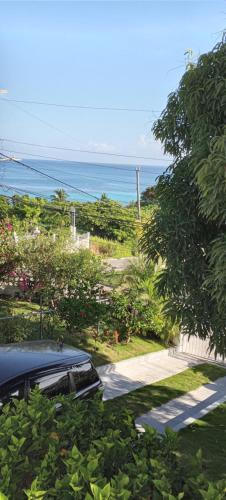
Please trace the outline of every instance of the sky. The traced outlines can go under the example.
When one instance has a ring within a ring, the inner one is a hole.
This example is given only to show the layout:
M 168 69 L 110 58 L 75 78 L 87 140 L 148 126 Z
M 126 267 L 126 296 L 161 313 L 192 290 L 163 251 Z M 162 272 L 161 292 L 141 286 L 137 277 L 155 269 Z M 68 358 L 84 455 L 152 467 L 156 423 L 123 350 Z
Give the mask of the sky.
M 32 153 L 79 161 L 122 163 L 137 163 L 141 165 L 162 165 L 168 163 L 160 144 L 154 140 L 151 130 L 152 124 L 166 105 L 168 94 L 177 88 L 185 67 L 185 51 L 191 47 L 195 59 L 202 53 L 210 50 L 220 39 L 225 26 L 226 10 L 225 1 L 185 0 L 171 1 L 106 1 L 101 2 L 55 1 L 0 2 L 1 28 L 0 40 L 1 56 L 1 70 L 0 87 L 8 90 L 8 95 L 0 94 L 0 137 L 23 142 L 67 148 L 90 150 L 94 153 L 81 153 L 77 151 L 55 150 L 0 141 L 1 151 L 18 152 L 17 157 L 28 159 Z M 103 107 L 140 108 L 150 111 L 113 111 L 69 108 L 10 102 L 3 99 L 31 100 L 68 105 Z M 94 152 L 132 155 L 151 158 L 146 160 L 96 154 Z

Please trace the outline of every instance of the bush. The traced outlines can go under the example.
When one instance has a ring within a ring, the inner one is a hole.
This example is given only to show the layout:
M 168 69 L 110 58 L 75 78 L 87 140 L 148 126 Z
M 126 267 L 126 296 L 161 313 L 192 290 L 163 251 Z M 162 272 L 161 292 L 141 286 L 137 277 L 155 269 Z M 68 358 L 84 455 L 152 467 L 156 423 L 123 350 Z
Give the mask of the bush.
M 31 338 L 31 323 L 28 319 L 21 317 L 20 318 L 11 316 L 11 319 L 1 321 L 0 343 L 5 343 L 20 342 L 25 340 L 29 338 Z
M 173 325 L 167 317 L 163 314 L 162 303 L 158 298 L 153 296 L 152 299 L 144 300 L 140 294 L 136 293 L 136 290 L 124 291 L 124 294 L 116 292 L 112 294 L 110 306 L 110 314 L 108 318 L 109 325 L 114 324 L 115 329 L 119 331 L 121 340 L 129 340 L 131 335 L 155 336 L 159 338 L 164 342 L 172 342 L 174 337 L 178 336 L 178 329 L 177 325 Z
M 65 321 L 67 326 L 70 331 L 75 330 L 81 330 L 85 328 L 92 327 L 97 328 L 98 321 L 105 315 L 106 308 L 105 304 L 98 302 L 94 299 L 90 298 L 78 298 L 74 297 L 70 298 L 66 297 L 61 299 L 59 303 L 57 308 L 58 312 L 60 318 Z
M 47 500 L 59 499 L 66 500 L 73 498 L 77 500 L 112 500 L 116 499 L 147 500 L 151 498 L 158 500 L 164 499 L 169 500 L 179 499 L 200 500 L 204 498 L 223 500 L 226 482 L 210 484 L 201 472 L 200 452 L 190 467 L 181 460 L 177 452 L 177 437 L 172 431 L 167 431 L 163 437 L 149 427 L 143 435 L 137 433 L 130 415 L 125 412 L 118 414 L 109 413 L 106 406 L 97 398 L 89 401 L 78 402 L 69 397 L 62 397 L 48 400 L 37 391 L 33 391 L 28 405 L 25 401 L 17 401 L 4 407 L 0 419 L 0 467 L 1 471 L 0 482 L 0 499 L 21 500 L 26 498 L 33 500 L 37 498 Z M 56 402 L 62 402 L 62 411 L 57 413 Z

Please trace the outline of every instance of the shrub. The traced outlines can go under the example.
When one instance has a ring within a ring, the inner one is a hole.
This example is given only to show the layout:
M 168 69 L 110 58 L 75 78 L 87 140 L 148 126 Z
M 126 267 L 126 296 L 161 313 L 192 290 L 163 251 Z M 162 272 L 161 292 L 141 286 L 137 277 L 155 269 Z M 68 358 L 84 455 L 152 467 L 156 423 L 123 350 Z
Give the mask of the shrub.
M 201 473 L 200 454 L 195 459 L 192 466 L 183 463 L 177 452 L 177 437 L 171 430 L 162 436 L 149 427 L 143 435 L 137 433 L 130 415 L 124 411 L 120 414 L 109 413 L 106 406 L 97 398 L 89 401 L 75 401 L 70 397 L 60 397 L 49 401 L 37 391 L 33 391 L 29 403 L 15 400 L 13 404 L 5 406 L 0 417 L 0 490 L 2 494 L 0 498 L 14 500 L 27 498 L 31 500 L 36 498 L 47 500 L 76 498 L 76 500 L 112 500 L 116 499 L 147 500 L 151 498 L 158 500 L 164 499 L 173 500 L 178 499 L 200 500 L 204 498 L 223 500 L 226 483 L 222 482 L 209 484 L 205 476 Z M 62 406 L 61 412 L 57 413 L 56 402 L 61 402 Z
M 98 322 L 105 314 L 106 308 L 105 304 L 96 301 L 95 299 L 83 297 L 81 298 L 72 297 L 72 298 L 66 297 L 61 299 L 59 303 L 57 308 L 59 317 L 65 321 L 67 326 L 69 330 L 81 330 L 85 328 L 92 327 L 97 327 Z

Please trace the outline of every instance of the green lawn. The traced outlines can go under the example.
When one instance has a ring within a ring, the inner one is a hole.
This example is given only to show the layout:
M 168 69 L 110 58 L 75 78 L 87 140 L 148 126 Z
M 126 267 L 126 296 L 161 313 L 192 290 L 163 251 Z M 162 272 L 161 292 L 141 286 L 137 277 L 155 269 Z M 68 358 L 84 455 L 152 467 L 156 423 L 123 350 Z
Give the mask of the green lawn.
M 123 409 L 129 409 L 135 418 L 151 409 L 167 402 L 172 399 L 197 388 L 201 385 L 208 383 L 226 375 L 226 369 L 216 365 L 203 364 L 186 370 L 181 373 L 148 386 L 144 387 L 105 403 L 108 407 L 111 413 L 118 412 Z M 226 477 L 226 403 L 220 406 L 192 425 L 182 430 L 178 433 L 179 437 L 179 451 L 186 457 L 192 457 L 201 447 L 203 454 L 203 466 L 209 478 L 214 480 Z
M 182 454 L 186 456 L 193 456 L 200 448 L 202 449 L 204 470 L 206 471 L 209 478 L 213 480 L 224 478 L 226 478 L 226 403 L 224 403 L 201 419 L 200 419 L 193 424 L 179 432 L 180 439 L 179 442 L 179 446 Z
M 24 314 L 28 314 L 35 311 L 39 311 L 39 309 L 40 309 L 38 304 L 27 302 L 29 301 L 24 301 L 20 300 L 18 301 L 14 299 L 0 299 L 0 317 L 6 315 L 7 311 L 8 308 L 12 309 L 13 314 L 15 315 Z
M 78 336 L 65 333 L 64 338 L 66 343 L 69 343 L 74 346 L 83 349 L 92 354 L 93 360 L 96 366 L 99 366 L 108 363 L 112 363 L 133 357 L 162 350 L 166 347 L 156 340 L 153 340 L 145 338 L 134 336 L 129 344 L 124 344 L 110 345 L 96 341 L 89 335 Z
M 91 236 L 91 250 L 96 254 L 100 255 L 105 258 L 109 257 L 116 258 L 129 257 L 133 255 L 136 248 L 136 242 L 131 240 L 132 241 L 127 241 L 123 243 L 117 241 L 109 240 L 96 236 Z
M 226 376 L 226 369 L 216 365 L 207 364 L 203 364 L 188 369 L 176 375 L 170 377 L 163 380 L 136 390 L 112 400 L 107 401 L 106 403 L 113 412 L 125 408 L 131 411 L 134 417 L 135 418 L 150 410 L 167 402 L 174 398 L 178 397 L 187 392 L 195 389 L 202 385 L 213 381 L 222 376 Z

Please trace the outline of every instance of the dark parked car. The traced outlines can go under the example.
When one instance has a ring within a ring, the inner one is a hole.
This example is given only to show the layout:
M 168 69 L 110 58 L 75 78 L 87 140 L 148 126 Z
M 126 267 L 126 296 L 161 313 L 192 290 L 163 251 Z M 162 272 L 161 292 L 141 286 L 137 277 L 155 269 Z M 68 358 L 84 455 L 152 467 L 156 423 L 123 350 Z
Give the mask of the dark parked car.
M 28 398 L 30 390 L 37 386 L 40 388 L 41 392 L 50 398 L 59 395 L 66 395 L 73 391 L 76 398 L 83 398 L 90 397 L 98 391 L 103 389 L 101 381 L 95 368 L 92 363 L 91 356 L 84 351 L 52 341 L 31 341 L 23 343 L 0 345 L 0 406 L 14 398 Z

